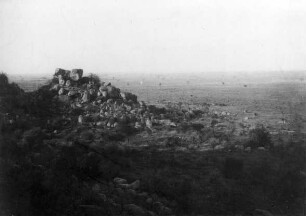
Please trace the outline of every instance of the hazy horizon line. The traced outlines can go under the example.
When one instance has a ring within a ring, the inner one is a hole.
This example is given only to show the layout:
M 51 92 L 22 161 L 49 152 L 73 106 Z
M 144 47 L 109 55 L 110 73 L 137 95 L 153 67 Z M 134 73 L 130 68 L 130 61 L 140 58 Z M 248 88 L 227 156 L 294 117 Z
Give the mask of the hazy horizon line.
M 84 74 L 84 75 L 89 74 L 96 74 L 98 75 L 103 73 L 104 74 L 109 75 L 113 74 L 120 75 L 147 75 L 145 76 L 152 75 L 174 75 L 181 74 L 179 75 L 189 74 L 198 75 L 203 74 L 214 75 L 214 76 L 226 74 L 232 75 L 244 73 L 257 75 L 263 73 L 270 73 L 268 74 L 264 74 L 267 75 L 271 74 L 272 75 L 288 73 L 298 73 L 305 72 L 306 74 L 306 69 L 302 69 L 282 70 L 246 70 L 224 71 L 219 70 L 199 71 L 191 71 L 163 72 L 152 72 L 130 71 L 125 71 L 127 72 L 119 71 L 100 71 L 102 72 L 96 71 L 87 71 L 83 68 Z M 35 72 L 31 73 L 25 72 L 14 73 L 5 71 L 4 70 L 0 70 L 1 73 L 4 73 L 10 76 L 33 76 L 37 77 L 49 75 L 53 76 L 52 75 L 54 74 L 56 67 L 53 72 L 42 72 L 38 74 Z M 62 68 L 67 70 L 71 70 L 72 69 Z

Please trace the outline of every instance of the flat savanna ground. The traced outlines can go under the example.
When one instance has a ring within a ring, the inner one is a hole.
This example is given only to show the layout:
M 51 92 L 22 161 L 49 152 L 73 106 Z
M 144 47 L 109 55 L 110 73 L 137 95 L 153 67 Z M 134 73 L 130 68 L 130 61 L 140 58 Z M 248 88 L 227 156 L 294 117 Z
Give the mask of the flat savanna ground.
M 285 133 L 289 136 L 299 134 L 305 137 L 306 127 L 306 84 L 299 82 L 284 82 L 262 83 L 248 83 L 246 87 L 242 84 L 236 83 L 207 83 L 198 81 L 193 84 L 182 83 L 178 85 L 174 82 L 168 85 L 163 85 L 153 84 L 145 86 L 138 83 L 128 85 L 121 88 L 132 92 L 139 96 L 139 99 L 154 104 L 164 104 L 181 102 L 187 104 L 191 107 L 197 106 L 199 109 L 204 103 L 212 104 L 209 110 L 220 112 L 224 111 L 231 113 L 231 120 L 237 124 L 244 123 L 252 125 L 261 124 L 265 126 L 273 133 Z

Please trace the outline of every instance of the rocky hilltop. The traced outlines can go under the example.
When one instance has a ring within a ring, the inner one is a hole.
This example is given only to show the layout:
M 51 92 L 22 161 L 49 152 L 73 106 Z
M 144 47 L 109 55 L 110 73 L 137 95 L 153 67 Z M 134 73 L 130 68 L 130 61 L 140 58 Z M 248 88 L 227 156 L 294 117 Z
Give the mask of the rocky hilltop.
M 174 215 L 270 215 L 300 215 L 304 200 L 303 190 L 305 181 L 305 142 L 281 140 L 286 136 L 275 135 L 263 125 L 257 126 L 260 114 L 246 110 L 239 114 L 236 108 L 224 103 L 205 103 L 201 101 L 190 105 L 182 102 L 160 106 L 147 104 L 139 100 L 133 93 L 125 92 L 111 84 L 103 82 L 103 78 L 92 74 L 84 76 L 82 69 L 56 69 L 52 79 L 48 84 L 32 92 L 25 92 L 17 85 L 9 82 L 5 73 L 0 75 L 0 215 L 133 215 L 137 216 Z
M 74 113 L 78 112 L 83 114 L 78 116 L 78 124 L 89 124 L 93 126 L 112 128 L 118 128 L 124 126 L 130 126 L 139 129 L 145 129 L 153 130 L 153 126 L 159 124 L 166 124 L 175 127 L 176 123 L 168 119 L 170 113 L 165 109 L 158 108 L 154 106 L 150 106 L 141 101 L 137 101 L 137 96 L 129 92 L 124 92 L 110 83 L 101 82 L 99 77 L 93 75 L 87 76 L 83 76 L 83 70 L 81 69 L 66 70 L 58 68 L 55 72 L 54 77 L 50 85 L 50 91 L 58 93 L 54 98 L 67 104 L 68 104 Z M 183 117 L 192 116 L 195 114 L 190 110 L 179 114 Z

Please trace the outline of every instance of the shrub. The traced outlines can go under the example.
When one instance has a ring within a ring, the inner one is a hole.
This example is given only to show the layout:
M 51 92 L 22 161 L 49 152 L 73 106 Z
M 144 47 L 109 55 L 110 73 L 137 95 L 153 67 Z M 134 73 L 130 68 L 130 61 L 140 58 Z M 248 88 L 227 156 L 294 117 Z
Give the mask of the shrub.
M 212 148 L 214 150 L 216 146 L 220 144 L 220 140 L 216 138 L 213 137 L 208 140 L 208 141 Z
M 95 84 L 99 85 L 101 82 L 100 77 L 98 75 L 91 73 L 89 76 L 91 82 L 93 82 Z
M 201 131 L 202 128 L 203 130 L 204 126 L 204 125 L 199 123 L 196 123 L 192 124 L 193 129 L 197 131 Z
M 168 137 L 166 141 L 166 147 L 174 147 L 183 146 L 183 144 L 184 144 L 182 139 L 179 137 Z
M 271 148 L 273 147 L 273 145 L 270 134 L 269 133 L 266 128 L 262 126 L 259 126 L 254 129 L 250 130 L 249 135 L 249 140 L 246 145 L 252 148 L 256 148 L 260 147 Z
M 1 85 L 5 85 L 8 84 L 8 78 L 6 74 L 2 72 L 0 74 L 0 83 Z

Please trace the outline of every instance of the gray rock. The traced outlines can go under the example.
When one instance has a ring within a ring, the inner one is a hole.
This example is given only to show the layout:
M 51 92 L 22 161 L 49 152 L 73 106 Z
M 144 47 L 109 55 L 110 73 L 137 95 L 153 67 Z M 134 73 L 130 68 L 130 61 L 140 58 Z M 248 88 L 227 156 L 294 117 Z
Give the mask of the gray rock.
M 72 84 L 70 80 L 67 80 L 65 84 L 67 87 L 70 87 Z
M 70 72 L 70 77 L 73 81 L 77 81 L 81 79 L 83 75 L 83 70 L 81 69 L 72 69 L 71 74 Z
M 109 85 L 108 87 L 107 85 L 107 90 L 108 94 L 111 98 L 115 98 L 119 97 L 120 93 L 120 89 L 117 88 L 113 86 Z
M 104 202 L 107 201 L 107 198 L 105 194 L 101 193 L 98 194 L 100 199 L 104 201 Z
M 121 92 L 120 94 L 123 99 L 127 101 L 130 101 L 136 103 L 137 101 L 137 96 L 131 93 L 127 92 Z
M 89 95 L 88 91 L 85 91 L 83 94 L 82 98 L 82 102 L 87 103 L 85 102 L 89 102 Z
M 49 89 L 52 90 L 58 91 L 60 88 L 59 84 L 55 84 L 54 86 Z
M 67 95 L 71 97 L 72 96 L 76 95 L 77 93 L 77 91 L 71 90 L 70 90 Z
M 113 181 L 117 184 L 126 184 L 127 182 L 127 180 L 122 178 L 116 177 L 116 179 L 115 177 Z
M 152 205 L 153 199 L 149 197 L 149 198 L 146 199 L 146 203 L 150 205 L 151 203 Z
M 101 188 L 100 184 L 97 183 L 92 186 L 92 190 L 95 192 L 99 192 L 101 189 Z
M 151 128 L 152 128 L 152 121 L 149 119 L 147 119 L 146 122 L 146 127 Z
M 82 115 L 79 115 L 78 119 L 78 123 L 81 124 L 83 124 L 84 120 Z
M 65 85 L 65 79 L 60 76 L 59 77 L 59 85 L 61 86 Z
M 127 192 L 129 195 L 136 196 L 137 195 L 136 191 L 132 189 L 128 189 Z
M 130 189 L 137 190 L 140 186 L 140 181 L 138 180 L 134 181 L 133 183 L 129 184 L 123 183 L 125 184 L 117 184 L 122 188 L 126 189 Z
M 157 214 L 151 211 L 148 211 L 148 215 L 151 216 L 157 216 Z
M 116 188 L 115 190 L 117 194 L 118 193 L 119 196 L 123 196 L 124 195 L 124 191 L 120 188 Z
M 69 98 L 68 95 L 59 95 L 58 97 L 59 101 L 66 103 L 69 102 Z
M 147 198 L 148 197 L 148 193 L 146 192 L 140 192 L 142 193 L 138 193 L 138 196 L 143 198 Z
M 153 205 L 154 210 L 158 211 L 156 212 L 161 212 L 164 206 L 161 202 L 154 202 Z
M 64 78 L 65 76 L 65 78 L 69 76 L 70 72 L 71 71 L 60 68 L 56 68 L 54 76 L 57 77 L 61 76 L 62 77 Z
M 266 210 L 258 209 L 255 210 L 256 215 L 261 216 L 273 216 L 273 214 Z
M 173 214 L 172 209 L 168 208 L 170 207 L 163 206 L 163 208 L 161 210 L 162 214 L 165 215 L 169 215 Z
M 64 88 L 61 88 L 58 92 L 59 95 L 63 95 L 65 92 Z
M 134 204 L 127 204 L 129 205 L 124 205 L 124 209 L 130 214 L 136 216 L 145 216 L 147 215 L 147 211 L 145 210 L 141 207 Z
M 103 121 L 99 121 L 95 124 L 98 126 L 100 126 L 104 125 L 104 122 Z

